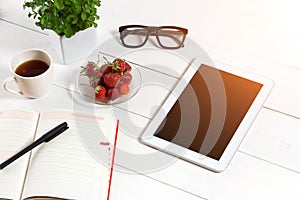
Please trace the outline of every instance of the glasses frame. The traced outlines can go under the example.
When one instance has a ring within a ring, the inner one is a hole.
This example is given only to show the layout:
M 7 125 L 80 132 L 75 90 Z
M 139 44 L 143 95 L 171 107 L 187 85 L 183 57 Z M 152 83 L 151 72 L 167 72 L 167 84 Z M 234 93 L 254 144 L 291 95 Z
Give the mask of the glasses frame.
M 148 40 L 149 36 L 151 36 L 155 35 L 158 43 L 162 48 L 169 49 L 178 49 L 184 46 L 184 42 L 187 34 L 188 34 L 188 29 L 182 28 L 183 27 L 171 26 L 153 26 L 135 25 L 128 25 L 124 26 L 120 26 L 119 28 L 120 38 L 124 46 L 130 48 L 138 48 L 144 46 Z M 184 34 L 180 45 L 175 47 L 169 47 L 162 44 L 159 38 L 159 31 L 163 29 L 176 29 Z M 126 37 L 125 33 L 122 31 L 129 28 L 142 28 L 146 30 L 147 32 L 147 34 L 145 40 L 142 44 L 133 46 L 134 45 L 128 45 L 124 42 L 124 38 Z

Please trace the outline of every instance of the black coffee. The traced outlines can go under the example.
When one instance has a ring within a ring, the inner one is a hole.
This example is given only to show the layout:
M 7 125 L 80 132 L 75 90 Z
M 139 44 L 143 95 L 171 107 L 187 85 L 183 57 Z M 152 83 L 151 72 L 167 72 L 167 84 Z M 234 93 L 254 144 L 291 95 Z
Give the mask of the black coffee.
M 15 73 L 21 76 L 26 77 L 30 77 L 37 76 L 45 72 L 49 67 L 49 65 L 43 61 L 39 60 L 31 60 L 23 63 L 16 68 Z

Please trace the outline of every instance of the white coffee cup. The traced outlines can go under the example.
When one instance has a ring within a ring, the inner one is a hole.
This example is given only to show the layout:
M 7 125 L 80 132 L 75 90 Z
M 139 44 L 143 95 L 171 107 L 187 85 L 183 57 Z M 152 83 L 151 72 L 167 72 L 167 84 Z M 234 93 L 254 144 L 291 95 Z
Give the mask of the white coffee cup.
M 4 86 L 5 90 L 14 94 L 26 96 L 30 98 L 38 98 L 43 96 L 48 93 L 51 87 L 53 80 L 53 66 L 51 57 L 48 53 L 40 49 L 27 49 L 20 52 L 11 59 L 10 65 L 10 69 L 14 76 L 7 78 L 4 82 Z M 48 65 L 48 68 L 44 68 L 46 69 L 38 72 L 42 73 L 30 76 L 23 74 L 17 74 L 16 71 L 17 67 L 29 61 L 41 61 Z M 11 81 L 15 82 L 19 90 L 13 89 L 9 86 Z

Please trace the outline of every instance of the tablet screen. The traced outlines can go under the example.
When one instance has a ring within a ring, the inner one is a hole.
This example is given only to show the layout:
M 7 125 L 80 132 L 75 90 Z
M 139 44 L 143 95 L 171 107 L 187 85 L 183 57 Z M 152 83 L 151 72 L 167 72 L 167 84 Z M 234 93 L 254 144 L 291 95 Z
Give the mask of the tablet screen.
M 201 65 L 170 111 L 154 135 L 154 136 L 171 142 L 216 160 L 219 160 L 227 146 L 263 85 L 259 83 L 240 77 L 218 69 L 205 65 Z

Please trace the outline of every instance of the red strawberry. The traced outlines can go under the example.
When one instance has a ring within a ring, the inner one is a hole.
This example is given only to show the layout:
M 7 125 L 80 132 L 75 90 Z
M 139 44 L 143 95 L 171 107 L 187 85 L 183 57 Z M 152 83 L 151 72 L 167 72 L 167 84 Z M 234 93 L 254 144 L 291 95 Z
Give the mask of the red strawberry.
M 113 88 L 111 87 L 116 87 L 120 81 L 121 77 L 122 76 L 118 73 L 109 73 L 111 74 L 106 74 L 104 77 L 104 82 L 107 86 Z
M 113 61 L 113 65 L 115 66 L 115 70 L 118 72 L 120 72 L 120 73 L 125 71 L 126 67 L 125 64 L 126 64 L 125 60 L 123 60 L 118 58 Z
M 97 86 L 98 85 L 105 85 L 104 80 L 104 76 L 106 75 L 102 74 L 101 74 L 98 80 Z
M 130 84 L 132 80 L 132 75 L 130 73 L 126 73 L 124 74 L 123 74 L 120 80 L 121 83 L 125 83 Z
M 93 62 L 88 62 L 88 63 L 84 69 L 83 69 L 81 73 L 89 77 L 93 77 L 98 75 L 99 73 L 99 67 Z
M 119 86 L 119 90 L 122 95 L 127 95 L 130 91 L 130 89 L 127 83 L 123 83 Z
M 120 93 L 118 89 L 116 88 L 109 88 L 107 92 L 107 97 L 112 100 L 113 100 L 119 97 L 120 95 Z
M 101 101 L 105 99 L 106 97 L 106 88 L 100 85 L 98 85 L 95 89 L 95 97 L 97 100 L 101 100 Z
M 122 72 L 127 72 L 131 71 L 131 66 L 123 59 L 118 58 L 114 60 L 113 63 L 114 65 L 118 66 L 118 67 L 117 71 L 121 73 Z
M 125 72 L 130 72 L 132 68 L 128 63 L 126 63 L 125 68 Z
M 112 68 L 110 64 L 105 64 L 100 67 L 100 72 L 104 75 L 112 72 Z

